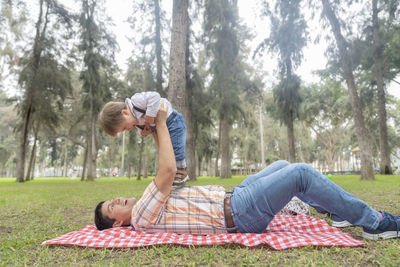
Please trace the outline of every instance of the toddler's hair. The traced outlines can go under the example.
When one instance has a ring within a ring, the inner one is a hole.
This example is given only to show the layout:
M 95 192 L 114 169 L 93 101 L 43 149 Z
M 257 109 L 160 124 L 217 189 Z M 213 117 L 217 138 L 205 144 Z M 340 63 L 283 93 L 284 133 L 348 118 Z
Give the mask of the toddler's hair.
M 126 104 L 123 102 L 115 102 L 109 101 L 111 102 L 106 103 L 100 112 L 98 117 L 98 121 L 101 127 L 106 133 L 107 134 L 111 136 L 116 136 L 117 132 L 116 131 L 118 127 L 123 121 L 122 110 L 126 108 Z

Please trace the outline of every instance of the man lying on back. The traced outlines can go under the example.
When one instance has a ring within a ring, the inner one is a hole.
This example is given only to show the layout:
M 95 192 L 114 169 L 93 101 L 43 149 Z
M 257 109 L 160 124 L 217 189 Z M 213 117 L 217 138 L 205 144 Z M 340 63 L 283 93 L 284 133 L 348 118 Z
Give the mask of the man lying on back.
M 99 230 L 115 227 L 131 225 L 138 231 L 155 232 L 168 232 L 194 234 L 243 233 L 262 233 L 277 213 L 295 196 L 314 207 L 319 212 L 331 213 L 352 225 L 363 226 L 363 237 L 372 239 L 399 237 L 400 223 L 400 217 L 383 211 L 379 212 L 371 208 L 363 201 L 345 191 L 307 164 L 302 163 L 290 164 L 284 160 L 275 162 L 257 174 L 248 176 L 240 185 L 235 187 L 233 192 L 227 192 L 222 186 L 187 186 L 177 189 L 172 189 L 176 168 L 174 153 L 166 124 L 166 106 L 162 103 L 156 118 L 157 133 L 159 141 L 159 169 L 155 179 L 148 186 L 139 200 L 132 198 L 116 198 L 99 203 L 95 210 L 95 224 Z

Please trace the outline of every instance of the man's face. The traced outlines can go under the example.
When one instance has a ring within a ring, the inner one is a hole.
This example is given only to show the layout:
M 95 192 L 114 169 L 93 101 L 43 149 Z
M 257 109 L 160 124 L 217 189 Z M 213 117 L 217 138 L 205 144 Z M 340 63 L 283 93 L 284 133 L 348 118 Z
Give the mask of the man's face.
M 126 198 L 118 197 L 104 202 L 101 209 L 102 210 L 102 214 L 103 216 L 107 216 L 112 219 L 115 219 L 115 223 L 114 223 L 113 227 L 116 227 L 130 224 L 131 215 L 132 209 L 137 200 L 135 199 L 137 198 Z

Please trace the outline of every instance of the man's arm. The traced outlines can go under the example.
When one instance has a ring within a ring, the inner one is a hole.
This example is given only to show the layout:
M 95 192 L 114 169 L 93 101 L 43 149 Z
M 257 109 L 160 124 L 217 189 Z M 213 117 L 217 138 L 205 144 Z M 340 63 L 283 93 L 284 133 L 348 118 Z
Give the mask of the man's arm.
M 158 150 L 159 148 L 159 143 L 157 133 L 153 131 L 152 134 L 157 147 Z
M 176 172 L 176 163 L 173 149 L 168 129 L 166 125 L 166 116 L 168 107 L 163 101 L 157 114 L 156 120 L 157 134 L 159 143 L 158 156 L 158 165 L 159 169 L 155 179 L 155 183 L 158 189 L 164 194 L 169 194 Z

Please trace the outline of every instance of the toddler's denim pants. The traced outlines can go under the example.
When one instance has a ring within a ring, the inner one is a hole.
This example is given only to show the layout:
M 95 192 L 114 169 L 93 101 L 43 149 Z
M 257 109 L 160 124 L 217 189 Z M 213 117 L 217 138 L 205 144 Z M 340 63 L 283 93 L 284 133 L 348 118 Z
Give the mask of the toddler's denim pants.
M 166 123 L 170 136 L 175 155 L 176 163 L 177 168 L 186 168 L 185 154 L 186 132 L 186 124 L 184 118 L 180 113 L 174 110 L 167 119 Z

